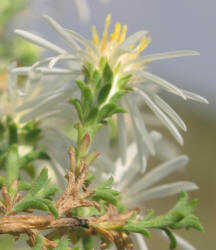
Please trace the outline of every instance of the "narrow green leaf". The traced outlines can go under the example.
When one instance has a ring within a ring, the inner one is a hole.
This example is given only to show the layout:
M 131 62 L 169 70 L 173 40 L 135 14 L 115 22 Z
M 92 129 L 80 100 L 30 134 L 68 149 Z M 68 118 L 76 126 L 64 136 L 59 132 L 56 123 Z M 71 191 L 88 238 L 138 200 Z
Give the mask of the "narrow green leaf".
M 108 63 L 106 63 L 103 71 L 103 76 L 105 84 L 111 84 L 113 80 L 113 73 Z
M 40 235 L 38 233 L 36 236 L 36 242 L 33 248 L 33 250 L 41 250 L 43 246 L 43 241 Z
M 0 122 L 0 140 L 2 140 L 5 130 L 4 126 L 2 122 Z
M 104 105 L 100 111 L 99 110 L 98 118 L 98 122 L 100 122 L 109 116 L 109 115 L 113 110 L 117 108 L 117 105 L 113 103 L 109 103 L 105 105 Z
M 105 63 L 106 65 L 107 59 L 105 57 L 101 57 L 100 61 L 99 62 L 99 69 L 101 72 L 104 71 Z
M 99 112 L 98 117 L 98 121 L 100 122 L 109 117 L 117 113 L 126 113 L 127 111 L 123 108 L 118 106 L 117 104 L 113 103 L 109 103 L 105 105 Z
M 9 145 L 16 144 L 18 143 L 18 138 L 17 129 L 17 125 L 14 123 L 9 123 Z
M 36 199 L 32 198 L 34 199 L 30 199 L 22 201 L 21 201 L 14 206 L 13 211 L 15 212 L 19 212 L 29 209 L 36 209 L 44 211 L 49 211 L 49 209 L 47 205 L 42 201 L 38 199 Z
M 21 180 L 20 179 L 18 189 L 19 191 L 26 190 L 30 190 L 32 186 L 31 184 L 25 181 Z
M 92 109 L 87 117 L 86 122 L 87 125 L 90 125 L 95 123 L 97 119 L 98 113 L 98 108 L 96 107 Z
M 100 90 L 98 95 L 98 99 L 97 102 L 98 100 L 98 105 L 101 105 L 107 98 L 109 94 L 111 88 L 111 84 L 107 84 L 103 86 L 101 90 Z
M 126 75 L 120 78 L 117 83 L 117 87 L 120 89 L 124 89 L 132 76 L 133 75 L 129 74 L 127 75 Z
M 26 133 L 24 138 L 27 144 L 28 143 L 33 143 L 38 141 L 41 137 L 41 129 L 37 128 L 33 129 L 29 131 Z
M 57 186 L 53 185 L 49 185 L 47 186 L 46 186 L 45 190 L 43 192 L 43 197 L 49 197 L 55 195 L 59 190 L 59 188 Z
M 85 113 L 86 109 L 88 110 L 91 108 L 93 101 L 93 96 L 91 90 L 84 82 L 80 80 L 77 80 L 75 81 L 77 85 L 80 89 L 81 93 L 81 105 Z
M 95 70 L 92 77 L 92 83 L 94 91 L 95 92 L 99 89 L 102 82 L 102 80 L 100 72 L 97 70 Z
M 46 182 L 47 182 L 48 178 L 48 171 L 45 167 L 41 172 L 39 176 L 35 179 L 32 185 L 32 187 L 28 193 L 25 198 L 31 197 L 30 198 L 35 196 L 43 187 Z
M 115 205 L 117 205 L 117 199 L 116 199 L 119 194 L 119 192 L 115 190 L 112 189 L 111 186 L 113 182 L 113 178 L 111 176 L 108 181 L 101 185 L 95 188 L 95 191 L 93 195 L 93 198 L 98 198 L 109 202 Z
M 83 248 L 85 250 L 93 250 L 94 249 L 93 240 L 91 236 L 85 236 L 82 238 Z
M 55 217 L 57 220 L 59 216 L 58 213 L 58 212 L 56 208 L 50 200 L 46 199 L 37 199 L 37 200 L 42 202 L 45 203 L 49 210 Z
M 8 183 L 7 182 L 6 178 L 5 178 L 2 176 L 0 176 L 0 187 L 4 184 Z
M 70 98 L 69 103 L 73 104 L 76 110 L 78 115 L 81 122 L 83 122 L 84 118 L 83 117 L 83 113 L 81 105 L 79 100 L 75 98 Z
M 177 246 L 177 241 L 175 237 L 170 230 L 166 229 L 162 229 L 167 235 L 170 241 L 170 250 L 172 250 L 176 248 Z
M 120 90 L 114 94 L 110 99 L 111 104 L 112 103 L 116 103 L 126 92 L 125 90 Z
M 120 229 L 128 232 L 130 232 L 139 233 L 144 235 L 149 238 L 150 236 L 150 232 L 146 229 L 143 227 L 142 223 L 129 223 L 127 224 Z
M 16 179 L 18 179 L 19 175 L 19 160 L 18 149 L 17 145 L 14 144 L 9 147 L 8 152 L 6 164 L 7 176 L 8 183 L 9 185 Z
M 94 160 L 98 157 L 99 153 L 97 152 L 93 152 L 87 156 L 86 161 L 86 165 L 90 166 Z

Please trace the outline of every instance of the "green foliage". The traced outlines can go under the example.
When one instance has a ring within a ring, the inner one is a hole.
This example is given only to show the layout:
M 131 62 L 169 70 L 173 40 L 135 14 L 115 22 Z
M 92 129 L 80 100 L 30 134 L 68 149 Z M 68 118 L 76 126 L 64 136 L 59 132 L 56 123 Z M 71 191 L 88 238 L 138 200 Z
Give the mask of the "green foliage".
M 91 236 L 84 235 L 82 239 L 83 249 L 86 250 L 90 250 L 94 249 L 93 241 Z
M 17 179 L 18 179 L 19 175 L 19 160 L 18 149 L 17 145 L 13 144 L 8 149 L 7 159 L 6 163 L 7 179 L 8 185 L 10 186 L 13 181 Z
M 98 103 L 98 107 L 99 106 L 106 101 L 107 98 L 109 94 L 110 90 L 112 86 L 110 83 L 109 84 L 105 84 L 101 89 L 98 95 L 98 101 L 97 99 Z
M 68 240 L 66 239 L 61 239 L 59 242 L 57 247 L 53 249 L 56 250 L 67 250 L 68 244 Z
M 15 123 L 11 122 L 7 125 L 10 125 L 8 126 L 9 130 L 9 145 L 17 144 L 18 142 L 17 126 Z
M 50 180 L 48 178 L 48 171 L 45 167 L 41 172 L 39 176 L 35 179 L 31 187 L 23 199 L 19 202 L 13 207 L 13 211 L 17 212 L 24 211 L 28 209 L 36 209 L 44 211 L 49 211 L 57 218 L 58 218 L 58 214 L 57 210 L 53 204 L 48 198 L 56 193 L 58 189 L 56 186 L 50 184 Z
M 102 107 L 102 108 L 99 113 L 98 117 L 98 121 L 100 121 L 100 122 L 116 113 L 124 113 L 128 112 L 124 109 L 118 106 L 117 104 L 113 103 L 109 103 Z
M 112 84 L 113 80 L 113 76 L 114 78 L 112 70 L 109 65 L 110 64 L 106 63 L 104 68 L 103 71 L 103 77 L 105 84 Z
M 33 165 L 36 160 L 42 160 L 49 161 L 50 159 L 48 155 L 45 151 L 41 151 L 37 149 L 37 145 L 41 138 L 41 131 L 38 126 L 40 125 L 35 121 L 31 121 L 22 126 L 19 125 L 12 120 L 10 116 L 0 122 L 0 136 L 1 140 L 0 161 L 0 168 L 6 170 L 7 176 L 7 181 L 3 183 L 9 185 L 15 180 L 19 178 L 19 170 L 25 171 L 33 179 L 35 175 L 35 170 Z M 19 147 L 26 148 L 28 152 L 24 155 L 19 155 L 23 153 Z
M 38 233 L 36 236 L 36 242 L 33 248 L 33 250 L 41 250 L 43 246 L 43 241 L 40 235 Z
M 127 224 L 120 229 L 130 232 L 140 233 L 149 236 L 150 234 L 147 229 L 160 229 L 164 231 L 168 236 L 171 242 L 170 245 L 170 249 L 176 248 L 176 241 L 175 237 L 169 229 L 182 229 L 187 228 L 185 229 L 193 228 L 200 231 L 203 231 L 203 228 L 199 221 L 197 217 L 192 214 L 198 200 L 193 200 L 188 203 L 188 197 L 187 193 L 183 191 L 179 196 L 176 204 L 168 213 L 159 216 L 153 217 L 153 212 L 151 211 L 149 215 L 140 220 L 129 220 Z
M 81 122 L 85 132 L 82 134 L 89 133 L 91 138 L 92 138 L 99 128 L 105 123 L 108 118 L 117 113 L 123 113 L 128 112 L 116 103 L 120 100 L 119 99 L 127 92 L 126 86 L 131 76 L 127 75 L 121 78 L 114 84 L 115 75 L 109 65 L 106 59 L 102 58 L 100 62 L 100 70 L 94 69 L 92 65 L 87 64 L 83 67 L 84 81 L 76 80 L 76 83 L 81 93 L 81 101 L 76 98 L 72 98 L 68 101 L 75 107 L 79 118 L 79 122 Z
M 93 195 L 93 198 L 101 199 L 107 201 L 109 203 L 113 203 L 111 204 L 117 205 L 117 198 L 119 194 L 119 192 L 115 190 L 112 189 L 113 179 L 114 178 L 110 177 L 107 182 L 106 182 L 102 185 L 99 186 L 95 188 L 95 191 Z

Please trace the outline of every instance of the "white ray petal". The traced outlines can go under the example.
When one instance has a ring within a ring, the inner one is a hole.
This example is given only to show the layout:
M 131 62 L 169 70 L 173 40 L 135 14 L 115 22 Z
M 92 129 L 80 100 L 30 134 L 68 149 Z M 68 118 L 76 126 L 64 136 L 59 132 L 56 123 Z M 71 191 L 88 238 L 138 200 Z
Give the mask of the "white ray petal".
M 128 48 L 130 45 L 135 44 L 138 42 L 140 42 L 140 39 L 144 36 L 148 34 L 148 31 L 144 30 L 140 30 L 142 31 L 139 31 L 133 34 L 127 38 L 126 39 L 119 47 L 122 48 Z
M 145 171 L 146 167 L 146 162 L 149 154 L 150 152 L 153 156 L 155 153 L 155 151 L 153 143 L 151 140 L 151 138 L 146 128 L 140 113 L 138 109 L 130 99 L 127 100 L 130 116 L 132 122 L 134 135 L 135 135 L 137 148 L 138 152 L 138 156 L 140 165 L 140 171 L 143 172 Z
M 155 155 L 155 151 L 154 146 L 148 132 L 144 122 L 141 114 L 136 104 L 136 101 L 131 95 L 130 98 L 125 98 L 128 105 L 129 110 L 134 127 L 138 130 L 137 131 L 141 133 L 141 138 L 139 137 L 141 139 L 143 139 L 144 143 L 141 144 L 147 143 L 146 144 L 146 145 L 149 151 L 152 155 Z
M 179 248 L 183 250 L 196 250 L 196 248 L 187 241 L 178 235 L 176 234 L 174 234 L 175 237 L 177 241 L 178 245 Z
M 19 75 L 25 75 L 32 71 L 39 72 L 40 72 L 46 75 L 65 75 L 80 74 L 80 71 L 73 71 L 68 69 L 56 68 L 52 68 L 52 69 L 45 67 L 39 67 L 34 69 L 31 67 L 20 67 L 18 68 L 14 68 L 16 69 L 12 70 L 12 73 Z
M 148 250 L 148 248 L 143 235 L 139 234 L 134 234 L 135 241 L 136 241 L 138 246 L 138 250 Z
M 210 103 L 208 101 L 208 100 L 201 96 L 191 92 L 185 90 L 181 90 L 184 95 L 189 99 L 199 102 L 206 104 Z
M 73 0 L 75 3 L 77 7 L 77 9 L 79 13 L 80 17 L 82 20 L 82 21 L 86 22 L 89 21 L 91 14 L 90 15 L 89 5 L 87 1 L 88 0 Z
M 63 27 L 54 20 L 54 19 L 47 15 L 43 15 L 43 17 L 48 24 L 57 32 L 60 36 L 61 37 L 73 48 L 76 50 L 80 48 L 80 47 L 68 33 L 68 32 L 65 31 Z
M 141 56 L 131 61 L 131 63 L 145 63 L 150 61 L 150 62 L 158 60 L 169 59 L 180 57 L 189 56 L 195 56 L 200 54 L 199 52 L 187 50 L 183 50 L 181 51 L 173 51 L 161 53 L 146 55 L 145 56 Z
M 133 163 L 134 165 L 134 160 L 137 155 L 137 148 L 135 143 L 131 143 L 127 148 L 126 157 L 126 162 L 127 163 L 123 164 L 120 157 L 116 162 L 115 175 L 115 182 L 117 183 L 121 183 L 123 180 L 123 176 L 128 175 L 129 172 L 132 166 Z
M 93 50 L 96 54 L 98 54 L 98 50 L 97 49 L 92 42 L 88 40 L 82 36 L 78 33 L 72 30 L 66 29 L 64 30 L 67 31 L 74 39 L 78 41 L 82 44 L 87 48 L 89 48 Z
M 161 198 L 177 194 L 183 190 L 188 191 L 194 190 L 198 189 L 198 186 L 192 182 L 186 181 L 178 181 L 180 182 L 176 182 L 162 185 L 154 187 L 146 191 L 142 192 L 139 193 L 134 196 L 134 201 L 141 202 L 147 200 L 149 200 Z
M 126 127 L 125 123 L 125 119 L 123 115 L 121 114 L 119 114 L 118 117 L 118 137 L 119 141 L 118 145 L 119 143 L 120 154 L 123 165 L 124 164 L 126 163 L 126 152 L 128 143 L 127 140 Z
M 105 172 L 108 173 L 114 173 L 114 172 L 116 168 L 115 163 L 111 160 L 105 156 L 104 157 L 101 153 L 97 159 L 97 162 L 101 165 L 103 166 Z
M 75 55 L 68 54 L 66 55 L 60 55 L 56 57 L 51 59 L 49 63 L 48 68 L 52 69 L 55 65 L 56 64 L 60 61 L 73 61 L 80 62 L 81 60 L 80 58 L 73 56 Z
M 48 41 L 43 38 L 40 37 L 36 35 L 26 31 L 16 29 L 15 32 L 17 34 L 26 40 L 39 46 L 55 52 L 55 53 L 62 54 L 66 53 L 67 52 L 63 49 Z
M 158 85 L 160 87 L 164 88 L 164 89 L 177 95 L 182 97 L 182 98 L 186 100 L 186 97 L 182 91 L 178 88 L 172 84 L 165 80 L 155 75 L 145 71 L 143 73 L 142 71 L 142 76 L 145 80 L 149 80 L 154 83 Z
M 183 155 L 182 155 L 164 163 L 156 167 L 152 170 L 147 173 L 134 184 L 129 191 L 129 195 L 133 195 L 139 192 L 148 188 L 156 183 L 157 183 L 172 173 L 180 169 L 186 165 L 188 163 L 189 159 L 187 156 Z
M 177 241 L 178 247 L 179 249 L 186 250 L 196 250 L 196 248 L 183 238 L 177 234 L 174 233 L 174 235 Z M 163 231 L 159 230 L 153 230 L 155 231 L 161 236 L 168 241 L 169 241 L 169 239 L 167 235 Z
M 170 118 L 184 131 L 188 130 L 187 129 L 187 128 L 184 122 L 176 112 L 165 102 L 162 98 L 157 95 L 154 95 L 154 99 L 155 101 L 162 110 L 169 115 Z
M 149 107 L 155 114 L 163 123 L 181 145 L 183 145 L 183 139 L 181 135 L 178 130 L 172 122 L 163 112 L 152 100 L 149 95 L 146 94 L 143 90 L 136 88 L 134 88 L 137 92 L 138 93 L 142 96 L 144 100 Z

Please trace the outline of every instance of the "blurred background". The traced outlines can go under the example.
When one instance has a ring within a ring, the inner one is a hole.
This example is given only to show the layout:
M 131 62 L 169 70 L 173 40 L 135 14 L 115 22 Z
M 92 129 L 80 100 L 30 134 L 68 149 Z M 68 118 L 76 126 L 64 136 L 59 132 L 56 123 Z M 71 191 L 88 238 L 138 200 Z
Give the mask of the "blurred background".
M 170 104 L 181 116 L 186 123 L 188 130 L 184 136 L 185 144 L 180 150 L 192 159 L 184 173 L 171 177 L 172 181 L 176 179 L 191 180 L 199 184 L 200 190 L 191 193 L 191 197 L 199 197 L 199 202 L 196 211 L 205 227 L 205 232 L 201 234 L 195 231 L 181 232 L 184 236 L 200 250 L 215 250 L 215 245 L 216 201 L 216 168 L 215 164 L 216 150 L 216 85 L 215 81 L 216 33 L 214 26 L 216 22 L 215 8 L 216 4 L 215 0 L 178 0 L 111 0 L 102 5 L 99 0 L 88 0 L 91 18 L 82 21 L 75 5 L 75 0 L 32 0 L 27 2 L 25 10 L 21 11 L 7 26 L 6 35 L 14 39 L 13 28 L 25 29 L 41 35 L 52 41 L 55 41 L 61 45 L 62 41 L 58 40 L 57 35 L 42 21 L 41 14 L 47 14 L 53 17 L 65 27 L 73 29 L 90 38 L 91 34 L 90 26 L 95 23 L 98 30 L 102 32 L 105 18 L 108 13 L 112 13 L 113 23 L 119 21 L 128 25 L 129 35 L 141 29 L 149 30 L 152 42 L 145 53 L 150 53 L 164 52 L 172 50 L 193 50 L 201 52 L 199 57 L 187 57 L 151 63 L 151 71 L 181 88 L 194 92 L 208 99 L 209 105 L 200 104 L 190 101 L 174 100 L 168 96 Z M 148 203 L 159 212 L 166 211 L 173 203 L 175 198 L 161 200 Z M 163 250 L 168 249 L 168 244 L 155 236 L 148 240 L 151 249 L 158 249 Z M 13 1 L 1 0 L 0 9 L 0 15 L 4 1 L 13 3 Z M 3 243 L 0 242 L 0 249 L 3 249 Z M 23 1 L 19 0 L 19 5 Z

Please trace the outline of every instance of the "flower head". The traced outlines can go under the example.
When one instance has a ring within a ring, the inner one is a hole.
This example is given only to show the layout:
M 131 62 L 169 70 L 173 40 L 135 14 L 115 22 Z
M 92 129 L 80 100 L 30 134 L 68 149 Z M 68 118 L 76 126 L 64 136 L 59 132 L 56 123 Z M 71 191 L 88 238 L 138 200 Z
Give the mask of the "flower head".
M 109 36 L 108 30 L 112 17 L 108 15 L 105 21 L 105 27 L 101 40 L 95 27 L 92 28 L 93 37 L 92 41 L 85 38 L 76 32 L 72 30 L 65 29 L 49 16 L 44 16 L 45 21 L 71 46 L 71 49 L 66 50 L 44 39 L 25 31 L 17 30 L 16 33 L 25 39 L 51 51 L 58 55 L 46 58 L 36 63 L 30 67 L 23 67 L 14 69 L 12 74 L 17 75 L 28 75 L 32 72 L 42 75 L 56 75 L 61 76 L 63 80 L 70 81 L 70 83 L 52 91 L 52 82 L 49 88 L 51 97 L 43 100 L 43 105 L 47 105 L 50 98 L 58 105 L 68 105 L 69 93 L 73 88 L 73 98 L 78 95 L 76 87 L 71 86 L 71 80 L 81 79 L 85 87 L 89 88 L 92 100 L 90 104 L 94 105 L 100 99 L 98 110 L 100 111 L 108 104 L 126 106 L 129 113 L 139 153 L 140 161 L 140 168 L 145 169 L 145 163 L 142 159 L 142 155 L 148 152 L 154 156 L 155 150 L 153 143 L 139 109 L 140 104 L 145 104 L 166 127 L 180 144 L 183 144 L 183 139 L 178 129 L 185 131 L 187 127 L 182 120 L 174 110 L 159 95 L 160 91 L 164 90 L 181 97 L 184 99 L 190 99 L 201 102 L 207 103 L 207 100 L 197 95 L 179 88 L 165 80 L 151 73 L 146 70 L 146 65 L 152 61 L 177 57 L 197 55 L 199 53 L 192 51 L 176 51 L 164 53 L 145 55 L 141 55 L 151 41 L 147 35 L 147 31 L 141 30 L 126 38 L 127 26 L 121 27 L 121 23 L 116 23 L 114 30 Z M 122 127 L 125 123 L 124 119 L 120 118 L 120 131 L 121 139 L 125 137 Z M 61 68 L 57 67 L 58 62 L 63 63 Z M 55 105 L 50 108 L 54 111 Z M 67 77 L 66 80 L 63 76 Z

